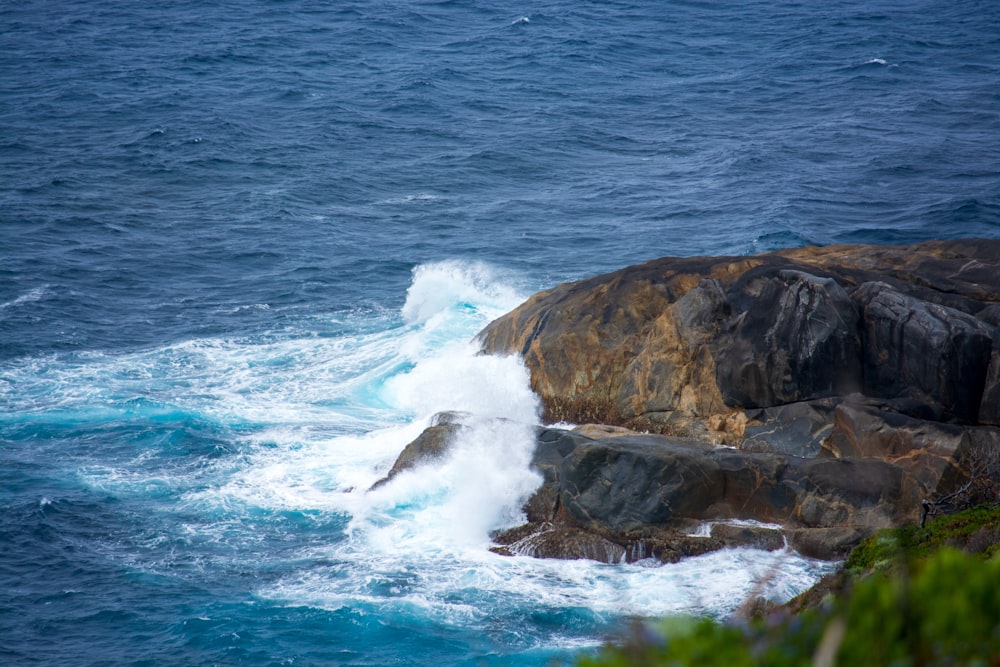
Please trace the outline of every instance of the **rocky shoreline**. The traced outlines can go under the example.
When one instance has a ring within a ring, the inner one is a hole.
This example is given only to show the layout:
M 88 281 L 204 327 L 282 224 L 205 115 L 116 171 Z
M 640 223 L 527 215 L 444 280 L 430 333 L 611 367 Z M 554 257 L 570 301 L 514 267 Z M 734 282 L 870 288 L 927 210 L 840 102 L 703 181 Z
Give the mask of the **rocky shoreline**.
M 778 549 L 787 544 L 807 556 L 836 560 L 878 528 L 917 523 L 927 514 L 996 499 L 1000 484 L 1000 240 L 969 239 L 904 246 L 840 246 L 794 249 L 747 257 L 664 258 L 542 292 L 485 328 L 478 338 L 484 353 L 523 356 L 547 422 L 587 424 L 573 429 L 538 426 L 534 464 L 546 481 L 524 507 L 529 524 L 496 536 L 496 552 L 547 557 L 626 561 L 654 557 L 666 562 L 735 544 Z M 440 454 L 461 420 L 445 418 L 421 437 L 432 455 Z M 419 465 L 419 446 L 400 457 Z M 713 522 L 709 533 L 691 534 L 703 522 Z

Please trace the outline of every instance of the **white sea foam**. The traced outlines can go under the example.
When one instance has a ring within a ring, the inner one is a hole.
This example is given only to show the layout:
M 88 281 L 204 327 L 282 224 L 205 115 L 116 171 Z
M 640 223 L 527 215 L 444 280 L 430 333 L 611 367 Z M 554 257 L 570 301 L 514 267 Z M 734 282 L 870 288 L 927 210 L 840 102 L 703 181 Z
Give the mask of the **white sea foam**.
M 517 305 L 523 297 L 506 283 L 493 267 L 484 263 L 460 261 L 444 261 L 436 263 L 418 266 L 414 271 L 413 281 L 407 292 L 407 298 L 402 310 L 402 314 L 406 322 L 412 324 L 427 324 L 433 329 L 441 326 L 442 321 L 454 324 L 456 309 L 468 319 L 482 320 L 473 316 L 481 310 L 488 320 L 500 315 Z M 429 322 L 436 317 L 438 322 Z
M 522 522 L 521 505 L 541 481 L 529 467 L 539 407 L 522 360 L 480 355 L 470 340 L 484 325 L 525 298 L 508 279 L 482 263 L 443 262 L 417 267 L 402 313 L 341 318 L 342 336 L 316 337 L 307 332 L 276 339 L 201 339 L 127 355 L 86 354 L 55 362 L 39 358 L 6 372 L 10 407 L 74 424 L 205 422 L 224 435 L 238 455 L 220 456 L 196 466 L 164 469 L 149 465 L 152 450 L 80 467 L 80 478 L 103 491 L 168 499 L 187 514 L 207 518 L 184 526 L 178 540 L 227 540 L 242 518 L 272 511 L 308 512 L 348 518 L 346 534 L 326 547 L 304 547 L 288 565 L 294 572 L 258 590 L 262 598 L 326 608 L 375 606 L 455 623 L 506 616 L 515 625 L 527 608 L 592 615 L 595 619 L 689 611 L 729 612 L 760 585 L 763 594 L 782 600 L 810 585 L 828 567 L 791 554 L 736 549 L 668 565 L 620 565 L 498 556 L 490 552 L 490 531 Z M 385 474 L 400 451 L 443 410 L 462 411 L 464 426 L 446 456 L 401 474 L 373 491 L 367 490 Z

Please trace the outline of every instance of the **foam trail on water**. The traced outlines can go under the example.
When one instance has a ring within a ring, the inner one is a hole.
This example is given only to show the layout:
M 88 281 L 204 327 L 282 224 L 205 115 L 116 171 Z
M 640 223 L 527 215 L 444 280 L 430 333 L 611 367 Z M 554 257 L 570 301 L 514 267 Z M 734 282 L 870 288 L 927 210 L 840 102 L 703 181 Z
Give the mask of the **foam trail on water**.
M 49 285 L 44 285 L 30 290 L 16 298 L 8 302 L 0 303 L 0 315 L 7 309 L 12 308 L 27 303 L 39 301 L 45 297 L 48 291 Z

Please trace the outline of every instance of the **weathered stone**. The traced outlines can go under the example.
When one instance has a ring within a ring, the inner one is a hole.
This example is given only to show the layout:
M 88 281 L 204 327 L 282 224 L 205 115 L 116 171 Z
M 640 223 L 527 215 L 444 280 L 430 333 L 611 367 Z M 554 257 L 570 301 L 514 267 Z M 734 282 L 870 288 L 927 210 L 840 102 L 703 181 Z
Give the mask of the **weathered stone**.
M 863 351 L 865 374 L 864 394 L 888 398 L 909 397 L 941 407 L 944 415 L 968 423 L 976 422 L 989 364 L 992 344 L 992 327 L 972 316 L 948 307 L 919 300 L 900 292 L 880 281 L 860 286 L 854 295 L 863 306 Z
M 730 336 L 717 341 L 716 373 L 718 385 L 727 404 L 738 407 L 764 407 L 809 400 L 855 391 L 861 387 L 857 309 L 847 292 L 834 279 L 788 269 L 766 270 L 762 267 L 748 272 L 731 290 L 727 298 L 739 315 L 735 318 Z
M 834 409 L 837 402 L 831 398 L 815 401 L 794 403 L 750 412 L 753 421 L 746 429 L 738 448 L 744 451 L 766 453 L 777 453 L 806 458 L 814 458 L 823 452 L 823 443 L 829 436 L 833 429 L 833 421 Z
M 620 563 L 626 560 L 626 549 L 621 545 L 606 539 L 596 534 L 572 528 L 555 526 L 533 533 L 507 546 L 511 554 L 541 558 L 570 559 L 585 559 L 608 563 Z
M 843 459 L 875 458 L 895 464 L 905 470 L 922 484 L 927 495 L 936 493 L 943 477 L 958 463 L 961 448 L 967 447 L 966 427 L 918 419 L 888 411 L 877 404 L 858 402 L 845 402 L 836 408 L 833 429 L 825 445 L 832 456 Z M 949 483 L 954 480 L 949 476 L 944 482 Z
M 707 415 L 728 411 L 718 391 L 712 391 L 714 362 L 708 343 L 715 338 L 729 311 L 719 281 L 707 278 L 688 291 L 651 322 L 633 357 L 625 368 L 617 391 L 616 408 L 624 419 L 640 424 L 661 422 L 670 425 L 670 432 L 680 435 L 692 435 L 689 423 L 684 422 L 683 415 Z
M 849 554 L 852 548 L 874 531 L 854 527 L 846 526 L 844 527 L 811 528 L 791 530 L 787 535 L 790 546 L 801 554 L 807 557 L 825 560 L 836 560 L 844 558 Z
M 993 303 L 986 306 L 977 312 L 975 314 L 977 318 L 989 324 L 995 328 L 1000 328 L 1000 303 Z
M 925 488 L 898 466 L 876 459 L 813 459 L 803 463 L 799 482 L 805 491 L 798 509 L 798 519 L 803 525 L 811 527 L 825 527 L 841 525 L 865 526 L 878 528 L 916 521 Z
M 723 480 L 717 465 L 705 455 L 698 443 L 652 436 L 632 436 L 579 444 L 564 460 L 560 471 L 561 505 L 574 519 L 585 525 L 592 524 L 615 531 L 631 530 L 646 524 L 661 524 L 669 522 L 674 516 L 687 517 L 696 516 L 722 496 Z
M 604 423 L 736 444 L 743 435 L 729 417 L 748 406 L 766 407 L 865 390 L 881 398 L 909 399 L 913 415 L 927 418 L 936 414 L 972 423 L 982 404 L 989 350 L 985 348 L 1000 300 L 1000 241 L 982 239 L 923 243 L 915 246 L 837 246 L 791 249 L 752 257 L 666 258 L 545 291 L 485 328 L 479 337 L 485 352 L 523 354 L 547 420 Z M 905 350 L 891 335 L 906 334 Z M 854 290 L 865 283 L 882 284 L 860 290 L 861 299 Z M 867 309 L 863 327 L 858 317 L 862 305 Z M 994 413 L 989 402 L 983 410 L 989 420 Z M 710 421 L 727 426 L 723 431 L 711 428 Z
M 718 523 L 711 527 L 711 537 L 722 542 L 727 547 L 747 547 L 770 551 L 780 550 L 785 547 L 785 538 L 781 530 L 751 525 L 741 525 Z
M 631 429 L 617 426 L 602 424 L 585 424 L 574 427 L 571 432 L 591 439 L 595 439 L 625 435 L 639 435 L 639 433 Z
M 876 527 L 917 519 L 926 487 L 897 465 L 874 459 L 807 459 L 718 448 L 667 436 L 632 436 L 593 440 L 567 433 L 564 439 L 546 443 L 549 457 L 558 445 L 566 454 L 558 468 L 549 462 L 546 482 L 536 495 L 554 499 L 545 518 L 559 520 L 560 516 L 576 525 L 603 534 L 621 534 L 653 526 L 669 526 L 681 520 L 745 519 L 815 527 L 837 525 L 868 525 Z
M 1000 429 L 976 424 L 1000 424 L 1000 240 L 937 241 L 906 247 L 848 246 L 791 249 L 752 257 L 664 258 L 540 293 L 484 329 L 479 338 L 485 352 L 523 355 L 547 420 L 602 424 L 681 437 L 645 435 L 589 424 L 573 432 L 539 429 L 535 463 L 545 482 L 524 508 L 532 521 L 550 521 L 556 530 L 588 533 L 623 548 L 626 561 L 652 554 L 663 561 L 718 546 L 723 540 L 667 535 L 661 532 L 688 520 L 754 519 L 796 530 L 793 547 L 830 558 L 878 527 L 918 521 L 923 499 L 940 508 L 951 501 L 995 497 L 1000 487 Z M 545 553 L 612 553 L 601 542 L 557 532 L 538 542 Z
M 783 523 L 794 518 L 803 490 L 798 480 L 798 467 L 803 463 L 801 459 L 780 455 L 749 453 L 727 448 L 710 449 L 705 453 L 721 470 L 723 490 L 714 503 L 692 518 L 715 519 L 751 519 L 764 522 Z
M 982 398 L 979 408 L 979 421 L 984 424 L 1000 426 L 1000 334 L 994 340 L 994 344 L 984 386 Z

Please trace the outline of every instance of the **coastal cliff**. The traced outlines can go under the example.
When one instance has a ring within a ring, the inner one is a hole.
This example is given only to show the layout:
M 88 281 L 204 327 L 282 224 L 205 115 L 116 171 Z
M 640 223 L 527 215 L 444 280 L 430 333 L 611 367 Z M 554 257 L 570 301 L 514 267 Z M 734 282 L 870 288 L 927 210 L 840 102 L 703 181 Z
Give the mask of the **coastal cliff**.
M 767 529 L 725 522 L 748 520 L 780 525 L 785 539 L 804 554 L 836 559 L 877 528 L 919 522 L 925 514 L 999 498 L 1000 472 L 1000 241 L 975 239 L 902 246 L 841 246 L 800 248 L 746 257 L 663 258 L 541 292 L 488 326 L 478 336 L 484 353 L 523 356 L 548 423 L 591 424 L 571 430 L 539 427 L 535 463 L 546 481 L 525 506 L 528 525 L 497 536 L 498 552 L 615 561 L 653 557 L 670 560 L 733 544 L 782 546 Z M 704 540 L 691 538 L 692 525 L 706 521 L 720 522 Z

